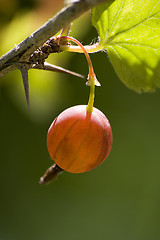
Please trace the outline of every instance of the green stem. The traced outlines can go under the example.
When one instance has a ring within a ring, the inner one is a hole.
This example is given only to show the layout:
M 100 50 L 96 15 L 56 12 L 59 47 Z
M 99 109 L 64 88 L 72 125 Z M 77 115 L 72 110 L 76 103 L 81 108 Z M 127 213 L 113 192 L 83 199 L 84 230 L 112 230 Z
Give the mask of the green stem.
M 103 50 L 103 49 L 102 45 L 98 42 L 99 43 L 96 43 L 92 45 L 88 45 L 84 46 L 88 53 L 93 53 L 98 52 Z M 65 51 L 72 52 L 83 53 L 83 51 L 81 47 L 79 46 L 75 46 L 73 45 L 69 46 L 61 45 L 60 48 L 60 50 Z
M 95 96 L 95 82 L 94 77 L 90 77 L 90 93 L 88 102 L 87 107 L 87 112 L 92 113 L 93 109 L 94 100 Z
M 71 26 L 71 24 L 69 24 L 69 25 L 62 29 L 61 34 L 60 32 L 59 37 L 63 36 L 67 36 L 69 33 Z

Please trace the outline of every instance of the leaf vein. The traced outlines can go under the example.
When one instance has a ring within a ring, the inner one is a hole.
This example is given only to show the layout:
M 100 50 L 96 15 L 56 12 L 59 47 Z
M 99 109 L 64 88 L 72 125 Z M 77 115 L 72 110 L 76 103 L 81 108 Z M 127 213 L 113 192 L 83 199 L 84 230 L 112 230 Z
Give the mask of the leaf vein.
M 135 1 L 129 4 L 122 8 L 124 9 L 128 7 L 138 1 L 139 0 L 135 0 Z
M 112 47 L 112 49 L 116 54 L 121 61 L 122 59 L 122 58 L 113 46 L 110 46 L 111 49 Z
M 148 17 L 141 22 L 135 25 L 129 29 L 127 30 L 125 30 L 116 34 L 110 38 L 110 40 L 116 38 L 114 37 L 120 36 L 125 33 L 127 33 L 140 26 L 143 24 L 144 26 L 144 23 L 152 19 L 153 19 L 154 15 L 155 16 L 160 13 L 160 12 L 158 12 L 153 15 L 152 16 L 152 17 L 148 18 Z M 111 31 L 111 29 L 107 35 L 109 36 L 109 34 Z M 159 17 L 158 19 L 160 19 Z M 108 39 L 109 41 L 109 38 Z
M 158 28 L 154 27 L 152 27 L 148 25 L 142 23 L 141 26 L 148 27 L 146 28 L 156 29 L 160 30 L 160 28 L 156 27 Z
M 117 44 L 114 45 L 119 46 L 125 46 L 123 45 L 136 46 L 146 48 L 152 49 L 152 50 L 156 51 L 160 50 L 160 48 L 155 48 L 151 46 L 141 44 L 137 43 L 131 43 L 121 42 Z
M 151 70 L 152 71 L 155 69 L 151 68 L 152 67 L 147 64 L 145 63 L 147 62 L 142 61 L 139 57 L 130 50 L 124 47 L 118 45 L 116 46 L 127 51 L 132 55 L 140 62 L 145 66 L 143 67 L 145 67 Z
M 120 5 L 119 11 L 118 11 L 113 23 L 107 35 L 108 35 L 108 37 L 111 32 L 113 28 L 116 23 L 118 17 L 121 11 L 125 0 L 122 0 L 121 7 Z
M 155 5 L 151 11 L 148 16 L 149 19 L 151 15 L 154 10 L 158 5 L 160 2 L 160 0 L 159 1 L 156 5 Z

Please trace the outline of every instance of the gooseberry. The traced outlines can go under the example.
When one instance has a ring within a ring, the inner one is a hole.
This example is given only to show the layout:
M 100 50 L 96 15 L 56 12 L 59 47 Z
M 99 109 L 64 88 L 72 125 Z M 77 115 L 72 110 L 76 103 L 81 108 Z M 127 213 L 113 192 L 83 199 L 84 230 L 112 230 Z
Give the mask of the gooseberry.
M 87 105 L 77 105 L 69 108 L 62 112 L 53 122 L 50 127 L 48 131 L 47 138 L 47 143 L 48 151 L 51 157 L 58 166 L 62 169 L 69 172 L 74 173 L 80 173 L 89 171 L 100 165 L 107 157 L 110 152 L 112 144 L 112 132 L 110 124 L 108 120 L 104 114 L 99 110 L 94 107 L 92 112 L 87 112 Z

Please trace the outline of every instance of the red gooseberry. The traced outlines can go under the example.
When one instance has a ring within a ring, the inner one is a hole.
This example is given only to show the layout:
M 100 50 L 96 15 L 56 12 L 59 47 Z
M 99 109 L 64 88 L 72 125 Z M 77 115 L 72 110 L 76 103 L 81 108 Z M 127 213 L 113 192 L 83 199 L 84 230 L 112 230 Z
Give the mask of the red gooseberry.
M 94 107 L 92 113 L 88 112 L 85 105 L 77 105 L 69 108 L 62 112 L 53 122 L 50 127 L 48 131 L 47 138 L 47 145 L 49 153 L 51 157 L 58 166 L 64 170 L 73 173 L 80 173 L 89 171 L 101 164 L 107 157 L 111 149 L 112 143 L 112 132 L 110 124 L 108 120 L 104 114 L 99 110 Z

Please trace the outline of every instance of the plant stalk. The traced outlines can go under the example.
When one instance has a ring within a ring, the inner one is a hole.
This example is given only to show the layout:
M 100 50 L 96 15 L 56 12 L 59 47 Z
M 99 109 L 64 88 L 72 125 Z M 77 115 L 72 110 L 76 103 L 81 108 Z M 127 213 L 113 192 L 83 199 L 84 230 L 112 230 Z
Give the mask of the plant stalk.
M 95 84 L 99 86 L 100 86 L 100 83 L 97 81 L 96 76 L 94 72 L 92 63 L 89 55 L 86 49 L 85 48 L 78 40 L 68 36 L 61 36 L 60 39 L 60 41 L 65 39 L 66 40 L 71 41 L 75 43 L 81 48 L 85 55 L 88 63 L 89 69 L 88 78 L 88 82 L 86 84 L 90 86 L 90 94 L 88 103 L 87 108 L 87 112 L 92 113 L 93 109 L 94 100 L 95 94 Z M 60 45 L 61 47 L 61 44 Z

